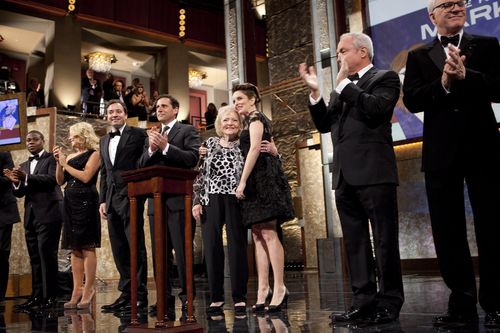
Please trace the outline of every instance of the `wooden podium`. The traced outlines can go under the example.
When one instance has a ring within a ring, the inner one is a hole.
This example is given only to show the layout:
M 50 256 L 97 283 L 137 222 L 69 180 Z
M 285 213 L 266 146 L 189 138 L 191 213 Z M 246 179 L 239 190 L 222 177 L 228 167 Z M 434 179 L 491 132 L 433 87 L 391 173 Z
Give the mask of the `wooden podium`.
M 131 266 L 131 324 L 124 332 L 148 332 L 152 330 L 162 332 L 203 332 L 202 327 L 196 323 L 193 313 L 193 265 L 192 242 L 191 207 L 191 194 L 193 190 L 193 181 L 198 173 L 192 170 L 161 166 L 153 166 L 125 172 L 121 175 L 128 186 L 128 194 L 130 201 L 130 226 L 131 242 L 130 246 Z M 185 214 L 185 247 L 187 302 L 187 321 L 176 326 L 165 322 L 165 283 L 167 267 L 165 258 L 166 254 L 166 245 L 165 232 L 166 224 L 164 218 L 163 200 L 164 195 L 175 196 L 184 196 Z M 137 199 L 141 196 L 154 197 L 155 259 L 155 267 L 156 275 L 155 279 L 157 295 L 157 321 L 154 328 L 150 328 L 139 323 L 137 315 L 137 212 Z

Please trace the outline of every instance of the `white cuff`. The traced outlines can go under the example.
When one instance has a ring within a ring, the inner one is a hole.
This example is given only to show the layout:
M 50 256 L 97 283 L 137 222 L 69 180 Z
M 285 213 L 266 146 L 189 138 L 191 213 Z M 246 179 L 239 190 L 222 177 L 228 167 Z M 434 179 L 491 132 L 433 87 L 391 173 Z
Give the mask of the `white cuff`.
M 352 83 L 352 81 L 347 78 L 345 78 L 339 83 L 335 89 L 337 93 L 341 94 L 342 90 L 350 83 Z

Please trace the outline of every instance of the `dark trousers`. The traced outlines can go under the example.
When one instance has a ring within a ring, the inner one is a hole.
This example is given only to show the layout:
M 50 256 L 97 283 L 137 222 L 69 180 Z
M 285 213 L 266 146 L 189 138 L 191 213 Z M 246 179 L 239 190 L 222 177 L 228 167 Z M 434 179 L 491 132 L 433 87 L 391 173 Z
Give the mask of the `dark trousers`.
M 115 211 L 112 205 L 108 210 L 108 214 L 107 218 L 108 224 L 108 229 L 112 252 L 116 267 L 120 276 L 118 286 L 118 290 L 122 292 L 120 298 L 130 299 L 131 295 L 130 250 L 130 220 L 128 214 L 124 216 Z M 147 255 L 145 246 L 144 231 L 144 220 L 143 215 L 144 205 L 144 201 L 138 200 L 137 225 L 137 241 L 138 247 L 137 274 L 138 288 L 137 293 L 138 301 L 147 302 Z
M 9 275 L 9 259 L 11 247 L 11 239 L 13 224 L 8 224 L 0 226 L 0 301 L 4 300 L 7 287 Z
M 211 302 L 217 302 L 224 301 L 224 255 L 222 235 L 223 224 L 226 224 L 226 230 L 228 247 L 229 263 L 231 282 L 232 296 L 234 303 L 246 302 L 247 286 L 248 279 L 247 248 L 247 228 L 242 224 L 239 206 L 235 195 L 223 194 L 209 194 L 209 203 L 203 210 L 201 226 L 204 251 L 206 262 Z
M 32 274 L 32 297 L 43 298 L 56 297 L 58 293 L 58 250 L 61 231 L 62 221 L 55 221 L 50 223 L 44 224 L 37 223 L 34 214 L 30 214 L 31 218 L 25 225 L 25 238 L 30 259 Z
M 186 277 L 185 243 L 185 223 L 184 210 L 170 210 L 167 204 L 164 203 L 164 216 L 166 216 L 167 225 L 165 239 L 167 243 L 166 252 L 166 259 L 167 271 L 165 272 L 166 282 L 166 301 L 167 307 L 172 307 L 171 302 L 175 300 L 172 296 L 172 282 L 173 250 L 175 250 L 175 257 L 177 265 L 177 269 L 179 280 L 179 286 L 181 290 L 178 296 L 184 305 L 187 298 Z M 150 212 L 149 217 L 151 238 L 152 248 L 155 248 L 154 234 L 155 236 L 154 219 L 153 211 L 150 207 L 149 212 Z M 192 219 L 192 239 L 194 239 L 195 227 L 194 221 Z M 149 200 L 147 205 L 153 206 L 153 201 Z M 156 260 L 153 249 L 153 263 Z M 193 283 L 193 294 L 195 289 Z
M 450 312 L 476 312 L 477 294 L 475 276 L 467 238 L 464 198 L 464 179 L 466 183 L 474 220 L 474 226 L 479 259 L 479 275 L 480 279 L 479 302 L 484 311 L 500 311 L 500 287 L 498 282 L 500 277 L 500 266 L 499 262 L 500 252 L 500 183 L 498 174 L 499 170 L 490 163 L 477 163 L 473 168 L 466 166 L 460 169 L 443 172 L 426 172 L 425 177 L 427 196 L 435 246 L 441 273 L 445 283 L 451 290 L 448 307 Z
M 396 191 L 396 184 L 383 184 L 367 186 L 352 186 L 341 179 L 339 187 L 335 192 L 336 202 L 342 228 L 353 294 L 353 306 L 360 307 L 375 306 L 388 308 L 398 314 L 404 301 L 404 295 L 401 270 L 398 236 L 398 215 Z M 369 222 L 372 230 L 374 250 L 371 244 L 369 230 Z

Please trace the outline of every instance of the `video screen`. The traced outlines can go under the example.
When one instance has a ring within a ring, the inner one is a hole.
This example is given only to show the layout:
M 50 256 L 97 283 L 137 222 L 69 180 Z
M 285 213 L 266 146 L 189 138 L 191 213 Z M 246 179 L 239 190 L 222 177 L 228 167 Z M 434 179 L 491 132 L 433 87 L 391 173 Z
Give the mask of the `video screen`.
M 0 145 L 20 144 L 22 140 L 20 124 L 19 99 L 15 97 L 11 99 L 6 99 L 0 100 Z

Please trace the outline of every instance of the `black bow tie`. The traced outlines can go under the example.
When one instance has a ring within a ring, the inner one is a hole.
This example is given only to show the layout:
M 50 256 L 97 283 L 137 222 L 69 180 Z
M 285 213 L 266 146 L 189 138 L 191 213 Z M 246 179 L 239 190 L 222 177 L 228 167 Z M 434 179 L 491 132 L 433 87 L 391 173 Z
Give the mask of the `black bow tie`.
M 347 78 L 351 81 L 355 81 L 359 80 L 359 75 L 358 73 L 354 73 L 356 74 L 348 75 Z
M 39 160 L 40 158 L 40 157 L 37 153 L 37 155 L 30 156 L 29 159 L 30 162 L 34 160 Z
M 440 40 L 443 47 L 447 47 L 449 43 L 450 44 L 452 44 L 457 47 L 458 47 L 460 36 L 461 35 L 457 34 L 451 37 L 443 36 L 442 35 Z
M 121 134 L 119 130 L 115 131 L 111 131 L 110 134 L 109 132 L 110 138 L 114 138 L 116 136 L 120 136 Z

